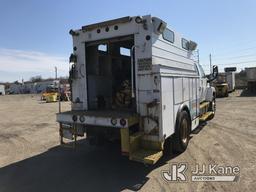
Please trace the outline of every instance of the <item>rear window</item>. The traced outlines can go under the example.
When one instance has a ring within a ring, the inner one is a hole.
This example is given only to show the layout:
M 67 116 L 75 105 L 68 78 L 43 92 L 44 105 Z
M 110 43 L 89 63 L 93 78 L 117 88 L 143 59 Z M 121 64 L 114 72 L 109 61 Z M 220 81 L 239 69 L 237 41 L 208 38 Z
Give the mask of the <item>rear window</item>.
M 172 43 L 174 43 L 174 32 L 167 28 L 163 31 L 162 37 L 163 35 L 163 39 L 164 39 Z
M 182 48 L 188 50 L 189 48 L 189 44 L 188 40 L 187 40 L 183 38 L 182 39 Z
M 105 44 L 101 44 L 99 45 L 98 46 L 98 50 L 100 51 L 107 52 L 107 45 Z
M 120 55 L 127 56 L 131 56 L 130 53 L 130 49 L 122 47 L 120 47 Z

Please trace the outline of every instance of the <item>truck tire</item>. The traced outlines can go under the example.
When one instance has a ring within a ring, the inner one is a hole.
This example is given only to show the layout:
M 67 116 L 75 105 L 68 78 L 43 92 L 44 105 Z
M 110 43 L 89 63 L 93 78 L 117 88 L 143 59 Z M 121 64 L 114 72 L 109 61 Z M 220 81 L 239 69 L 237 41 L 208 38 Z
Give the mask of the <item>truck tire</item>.
M 165 157 L 168 157 L 172 155 L 172 147 L 173 149 L 172 144 L 172 136 L 171 136 L 167 138 L 166 137 L 164 144 L 164 148 L 163 153 Z
M 229 96 L 228 91 L 228 89 L 225 93 L 225 97 L 228 97 Z
M 179 116 L 178 118 L 179 118 L 176 125 L 173 143 L 173 151 L 176 152 L 181 153 L 185 151 L 188 145 L 189 141 L 189 136 L 191 128 L 190 129 L 191 124 L 189 116 L 187 112 L 186 111 L 182 111 Z

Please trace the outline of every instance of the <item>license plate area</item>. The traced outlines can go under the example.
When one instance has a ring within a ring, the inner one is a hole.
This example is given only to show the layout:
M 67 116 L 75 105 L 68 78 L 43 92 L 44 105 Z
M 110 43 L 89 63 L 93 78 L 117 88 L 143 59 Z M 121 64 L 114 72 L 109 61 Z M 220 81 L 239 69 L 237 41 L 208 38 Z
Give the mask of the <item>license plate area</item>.
M 60 126 L 62 126 L 61 130 L 63 138 L 71 140 L 74 140 L 74 137 L 72 129 L 72 125 L 67 124 L 63 124 Z

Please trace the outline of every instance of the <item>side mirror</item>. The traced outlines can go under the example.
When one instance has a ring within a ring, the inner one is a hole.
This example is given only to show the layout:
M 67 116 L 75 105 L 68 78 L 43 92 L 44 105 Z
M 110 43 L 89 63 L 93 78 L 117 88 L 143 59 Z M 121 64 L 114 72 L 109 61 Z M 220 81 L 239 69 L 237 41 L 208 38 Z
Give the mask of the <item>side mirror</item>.
M 217 78 L 218 74 L 218 66 L 214 65 L 212 68 L 212 73 L 211 74 L 207 76 L 208 80 L 208 82 L 211 82 Z

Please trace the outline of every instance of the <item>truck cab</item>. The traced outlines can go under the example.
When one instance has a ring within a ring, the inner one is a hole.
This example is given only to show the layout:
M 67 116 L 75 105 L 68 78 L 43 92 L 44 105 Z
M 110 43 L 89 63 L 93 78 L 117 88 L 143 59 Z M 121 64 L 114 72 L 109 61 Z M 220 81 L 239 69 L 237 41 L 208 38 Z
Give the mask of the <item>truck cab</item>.
M 116 139 L 120 141 L 121 154 L 128 156 L 132 160 L 153 164 L 170 148 L 172 142 L 176 145 L 175 150 L 181 152 L 186 149 L 189 139 L 189 133 L 199 125 L 200 119 L 204 121 L 215 114 L 215 89 L 209 86 L 209 82 L 216 78 L 218 71 L 217 67 L 213 68 L 214 73 L 208 76 L 205 75 L 202 68 L 194 59 L 194 52 L 197 47 L 196 43 L 182 36 L 167 26 L 166 22 L 156 17 L 146 16 L 125 17 L 117 19 L 84 26 L 77 30 L 71 30 L 70 33 L 73 39 L 73 52 L 70 57 L 70 72 L 69 79 L 71 90 L 71 110 L 57 113 L 57 121 L 60 125 L 60 131 L 61 143 L 64 144 L 64 138 L 75 140 L 79 136 L 85 136 L 92 144 L 108 140 Z

